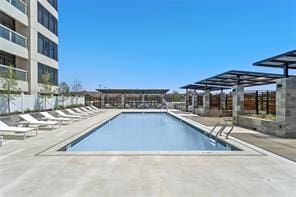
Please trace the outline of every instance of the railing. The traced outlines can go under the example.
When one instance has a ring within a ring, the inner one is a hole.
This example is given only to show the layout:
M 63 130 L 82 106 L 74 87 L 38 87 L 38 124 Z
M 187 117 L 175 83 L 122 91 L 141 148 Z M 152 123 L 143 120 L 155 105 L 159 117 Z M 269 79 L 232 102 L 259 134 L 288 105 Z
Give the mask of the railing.
M 0 64 L 0 73 L 5 73 L 10 69 L 12 69 L 16 76 L 16 79 L 19 80 L 23 81 L 27 81 L 27 77 L 28 73 L 27 75 L 28 72 L 25 70 L 20 69 L 12 67 L 7 66 Z M 0 77 L 4 77 L 6 76 L 1 76 L 0 74 Z
M 22 12 L 27 15 L 27 4 L 25 3 L 21 0 L 7 0 L 7 2 L 8 2 Z
M 12 42 L 24 47 L 27 47 L 27 38 L 24 36 L 14 31 L 13 31 L 5 26 L 1 24 L 0 25 L 0 37 L 1 37 Z

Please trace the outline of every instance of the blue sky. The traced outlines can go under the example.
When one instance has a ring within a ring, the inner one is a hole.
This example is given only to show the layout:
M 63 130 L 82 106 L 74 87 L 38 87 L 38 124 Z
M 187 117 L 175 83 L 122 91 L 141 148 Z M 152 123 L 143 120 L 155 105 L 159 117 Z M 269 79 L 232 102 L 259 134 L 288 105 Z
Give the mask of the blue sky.
M 60 81 L 65 81 L 71 84 L 76 79 L 81 81 L 84 89 L 93 90 L 100 84 L 109 88 L 166 88 L 178 90 L 180 86 L 232 69 L 273 72 L 281 73 L 280 69 L 266 69 L 252 66 L 253 62 L 269 56 L 294 49 L 296 41 L 296 1 L 290 0 L 142 0 L 59 0 L 59 55 L 60 71 L 59 75 Z

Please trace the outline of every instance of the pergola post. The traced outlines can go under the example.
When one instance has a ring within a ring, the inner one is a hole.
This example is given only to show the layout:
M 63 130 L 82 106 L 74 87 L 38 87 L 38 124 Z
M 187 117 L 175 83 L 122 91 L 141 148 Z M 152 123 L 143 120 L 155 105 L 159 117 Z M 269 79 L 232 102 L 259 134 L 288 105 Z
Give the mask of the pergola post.
M 188 89 L 186 89 L 185 100 L 185 111 L 188 112 L 189 100 L 189 94 Z
M 105 108 L 105 94 L 101 94 L 101 108 Z
M 288 65 L 287 63 L 283 65 L 283 74 L 284 78 L 288 78 L 289 76 L 289 63 Z
M 221 111 L 226 110 L 226 94 L 222 91 L 224 90 L 221 90 L 220 97 L 220 110 L 223 110 Z
M 278 135 L 284 137 L 290 137 L 295 138 L 296 136 L 296 122 L 295 124 L 296 116 L 296 106 L 295 102 L 296 94 L 296 77 L 291 77 L 289 78 L 284 78 L 277 80 L 276 97 L 276 119 L 278 123 L 277 134 Z
M 145 94 L 142 94 L 141 97 L 141 101 L 143 105 L 145 102 Z
M 207 114 L 210 109 L 210 91 L 207 89 L 205 89 L 203 97 L 203 114 Z
M 240 78 L 238 75 L 237 80 L 237 85 L 234 87 L 233 92 L 233 123 L 236 125 L 238 125 L 239 121 L 238 120 L 239 116 L 244 114 L 244 87 L 240 82 Z
M 124 110 L 125 107 L 125 95 L 123 93 L 121 96 L 121 105 Z
M 197 94 L 195 88 L 192 95 L 192 113 L 196 112 L 195 111 L 195 109 L 197 105 Z
M 255 96 L 255 102 L 256 110 L 256 114 L 259 114 L 259 99 L 258 101 L 259 98 L 258 91 L 256 91 Z
M 159 95 L 161 96 L 161 100 L 162 104 L 161 102 L 162 108 L 167 108 L 166 103 L 165 95 L 163 94 Z

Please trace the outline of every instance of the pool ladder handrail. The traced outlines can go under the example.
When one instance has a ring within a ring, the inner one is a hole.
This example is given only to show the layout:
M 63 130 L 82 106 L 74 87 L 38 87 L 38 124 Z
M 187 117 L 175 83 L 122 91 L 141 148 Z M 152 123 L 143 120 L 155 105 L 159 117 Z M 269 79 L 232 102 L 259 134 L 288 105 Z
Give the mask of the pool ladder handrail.
M 211 136 L 214 131 L 220 124 L 220 122 L 216 123 L 212 129 L 209 134 Z
M 224 124 L 220 124 L 220 122 L 216 124 L 212 129 L 209 134 L 210 141 L 211 140 L 214 140 L 216 144 L 217 141 L 218 135 L 222 133 L 226 127 L 228 125 Z M 216 138 L 212 139 L 212 136 L 214 135 L 212 135 L 215 130 L 219 125 L 221 125 L 220 129 L 216 132 L 215 137 Z
M 226 137 L 224 138 L 228 139 L 229 134 L 233 131 L 234 127 L 234 125 L 232 125 L 230 130 L 229 130 L 227 134 L 226 132 Z
M 214 141 L 217 142 L 218 135 L 221 136 L 222 136 L 223 131 L 226 129 L 229 124 L 225 123 L 223 124 L 222 125 L 219 121 L 211 130 L 209 134 L 209 136 L 210 140 L 214 140 L 211 138 L 213 133 L 218 126 L 221 125 L 220 129 L 216 132 Z M 233 131 L 234 127 L 234 124 L 233 126 L 232 124 L 230 129 L 226 134 L 225 138 L 228 139 L 229 134 Z
M 228 124 L 223 124 L 216 134 L 215 136 L 215 140 L 217 140 L 218 134 L 220 137 L 225 129 L 226 129 L 227 125 Z

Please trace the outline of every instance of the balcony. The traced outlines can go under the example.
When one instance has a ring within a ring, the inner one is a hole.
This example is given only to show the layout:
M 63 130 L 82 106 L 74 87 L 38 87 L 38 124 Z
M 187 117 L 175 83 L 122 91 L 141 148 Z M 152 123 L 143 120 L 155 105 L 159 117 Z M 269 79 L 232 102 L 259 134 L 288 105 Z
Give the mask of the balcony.
M 27 48 L 27 38 L 24 36 L 14 31 L 13 31 L 5 26 L 1 24 L 0 25 L 0 37 L 1 37 L 9 41 L 19 45 L 23 47 Z
M 6 0 L 6 1 L 22 12 L 27 15 L 27 4 L 20 0 Z
M 9 69 L 13 69 L 11 70 L 15 73 L 16 79 L 16 80 L 23 81 L 27 81 L 28 77 L 27 79 L 28 75 L 28 71 L 12 67 L 11 67 L 4 65 L 0 64 L 0 73 L 5 73 L 9 71 Z M 2 76 L 0 76 L 0 77 L 4 77 Z

